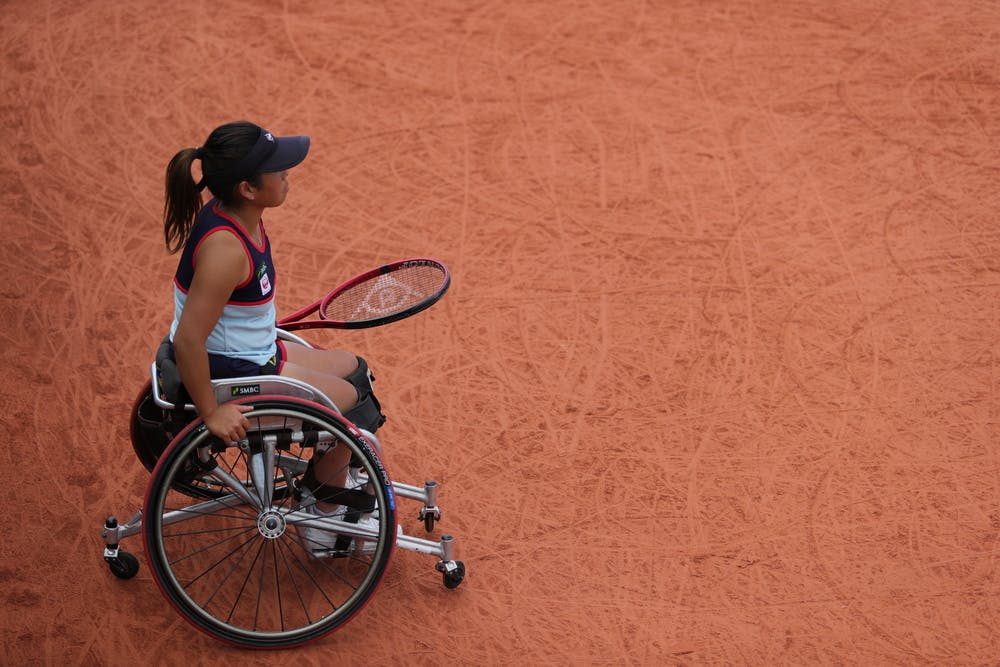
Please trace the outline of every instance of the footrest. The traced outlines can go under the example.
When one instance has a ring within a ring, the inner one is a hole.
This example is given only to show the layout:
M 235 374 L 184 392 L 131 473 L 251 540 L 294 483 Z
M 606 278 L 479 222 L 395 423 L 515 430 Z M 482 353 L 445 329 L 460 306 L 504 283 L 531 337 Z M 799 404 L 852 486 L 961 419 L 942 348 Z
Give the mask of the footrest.
M 334 486 L 321 485 L 311 491 L 317 501 L 333 504 L 338 504 L 362 512 L 372 512 L 376 506 L 375 497 L 359 489 L 347 489 Z

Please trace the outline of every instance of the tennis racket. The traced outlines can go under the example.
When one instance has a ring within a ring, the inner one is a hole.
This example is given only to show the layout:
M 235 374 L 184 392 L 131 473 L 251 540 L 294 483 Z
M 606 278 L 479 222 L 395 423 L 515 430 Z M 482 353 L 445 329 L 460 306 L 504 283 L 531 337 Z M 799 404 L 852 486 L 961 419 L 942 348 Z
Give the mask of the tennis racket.
M 409 317 L 426 309 L 438 301 L 450 287 L 450 273 L 445 265 L 432 259 L 418 258 L 394 262 L 369 271 L 355 277 L 331 291 L 318 301 L 278 321 L 279 328 L 289 331 L 314 328 L 361 329 L 383 325 Z M 304 319 L 315 314 L 319 319 Z

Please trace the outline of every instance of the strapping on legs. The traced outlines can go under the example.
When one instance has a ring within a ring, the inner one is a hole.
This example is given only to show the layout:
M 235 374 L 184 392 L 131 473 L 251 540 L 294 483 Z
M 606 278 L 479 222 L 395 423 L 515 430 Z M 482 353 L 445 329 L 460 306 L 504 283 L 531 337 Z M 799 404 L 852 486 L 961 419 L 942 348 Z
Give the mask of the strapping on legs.
M 343 413 L 344 417 L 360 428 L 374 434 L 380 426 L 385 423 L 386 417 L 382 412 L 380 403 L 374 393 L 372 383 L 375 379 L 364 358 L 357 356 L 358 366 L 356 370 L 344 378 L 355 387 L 358 397 L 356 405 Z

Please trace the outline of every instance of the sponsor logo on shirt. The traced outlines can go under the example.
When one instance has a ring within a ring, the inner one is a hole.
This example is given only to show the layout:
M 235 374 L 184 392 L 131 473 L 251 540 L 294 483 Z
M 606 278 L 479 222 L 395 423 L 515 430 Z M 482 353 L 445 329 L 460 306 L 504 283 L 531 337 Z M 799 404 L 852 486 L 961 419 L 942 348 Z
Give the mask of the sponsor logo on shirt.
M 272 288 L 267 273 L 267 266 L 265 262 L 262 262 L 257 270 L 257 276 L 259 283 L 262 296 L 269 294 Z

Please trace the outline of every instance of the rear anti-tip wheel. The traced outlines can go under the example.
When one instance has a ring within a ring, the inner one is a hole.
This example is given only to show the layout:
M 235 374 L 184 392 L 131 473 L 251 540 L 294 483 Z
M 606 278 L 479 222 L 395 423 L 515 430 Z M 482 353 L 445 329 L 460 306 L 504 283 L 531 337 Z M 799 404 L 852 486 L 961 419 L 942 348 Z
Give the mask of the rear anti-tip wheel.
M 131 553 L 119 550 L 117 556 L 109 557 L 105 559 L 112 574 L 118 578 L 123 579 L 132 579 L 138 572 L 140 567 L 138 559 Z

